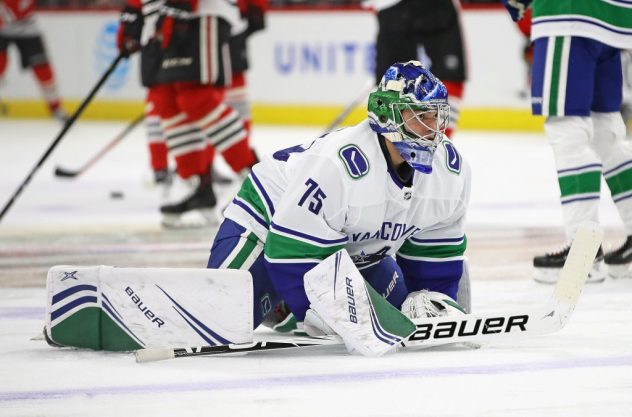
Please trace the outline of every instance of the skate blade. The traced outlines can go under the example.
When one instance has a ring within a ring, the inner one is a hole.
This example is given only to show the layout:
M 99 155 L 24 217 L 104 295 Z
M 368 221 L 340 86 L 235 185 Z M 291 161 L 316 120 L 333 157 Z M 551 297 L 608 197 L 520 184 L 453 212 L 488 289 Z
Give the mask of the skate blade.
M 629 268 L 630 263 L 625 265 L 608 265 L 608 277 L 615 279 L 632 279 L 632 272 Z
M 214 209 L 195 209 L 182 214 L 163 214 L 161 223 L 164 228 L 169 229 L 186 229 L 210 227 L 216 227 L 219 223 L 219 219 Z
M 557 283 L 561 269 L 562 268 L 540 268 L 534 267 L 534 272 L 533 279 L 537 282 L 543 284 L 552 285 Z M 585 283 L 599 283 L 603 282 L 608 274 L 607 269 L 603 261 L 601 261 L 594 264 Z

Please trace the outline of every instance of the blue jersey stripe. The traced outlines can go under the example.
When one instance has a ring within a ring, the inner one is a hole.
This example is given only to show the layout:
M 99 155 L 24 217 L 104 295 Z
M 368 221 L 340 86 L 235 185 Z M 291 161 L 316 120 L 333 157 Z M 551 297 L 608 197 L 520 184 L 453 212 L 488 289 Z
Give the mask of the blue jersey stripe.
M 308 240 L 318 243 L 326 245 L 331 245 L 345 243 L 348 241 L 348 237 L 332 240 L 323 239 L 300 232 L 278 225 L 274 223 L 271 223 L 271 229 L 277 230 L 281 232 Z

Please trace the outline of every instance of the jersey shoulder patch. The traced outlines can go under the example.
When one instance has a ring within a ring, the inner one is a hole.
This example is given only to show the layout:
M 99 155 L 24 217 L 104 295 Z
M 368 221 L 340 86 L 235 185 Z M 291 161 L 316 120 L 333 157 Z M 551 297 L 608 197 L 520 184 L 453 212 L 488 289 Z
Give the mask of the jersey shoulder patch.
M 461 173 L 462 164 L 462 160 L 461 156 L 454 145 L 449 140 L 443 140 L 442 144 L 445 150 L 446 166 L 449 171 L 457 175 Z
M 366 175 L 369 171 L 370 165 L 368 160 L 364 153 L 360 149 L 359 147 L 353 144 L 349 144 L 339 148 L 338 154 L 344 165 L 348 173 L 352 179 L 358 179 Z

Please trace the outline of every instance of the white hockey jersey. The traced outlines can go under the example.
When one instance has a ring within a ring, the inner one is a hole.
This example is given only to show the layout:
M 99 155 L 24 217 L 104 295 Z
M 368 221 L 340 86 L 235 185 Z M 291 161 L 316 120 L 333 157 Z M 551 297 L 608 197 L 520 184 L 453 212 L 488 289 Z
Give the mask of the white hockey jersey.
M 406 187 L 390 169 L 379 143 L 377 134 L 369 128 L 368 120 L 357 125 L 331 133 L 309 144 L 289 148 L 267 156 L 255 166 L 236 197 L 224 213 L 226 217 L 253 231 L 265 245 L 266 260 L 271 263 L 317 263 L 344 246 L 359 268 L 367 267 L 387 256 L 396 254 L 409 260 L 444 261 L 462 259 L 466 244 L 464 224 L 470 189 L 470 168 L 447 138 L 439 144 L 434 156 L 432 174 L 414 173 L 412 187 Z

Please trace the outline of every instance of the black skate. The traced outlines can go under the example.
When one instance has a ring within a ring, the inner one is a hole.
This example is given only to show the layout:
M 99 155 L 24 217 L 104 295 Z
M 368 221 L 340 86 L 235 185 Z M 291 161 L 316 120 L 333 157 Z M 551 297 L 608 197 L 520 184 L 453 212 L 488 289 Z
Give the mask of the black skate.
M 217 203 L 215 194 L 212 187 L 212 181 L 210 173 L 204 175 L 194 176 L 184 181 L 184 186 L 190 190 L 179 201 L 171 204 L 166 204 L 160 207 L 163 218 L 162 223 L 164 227 L 171 228 L 197 227 L 216 224 L 218 220 L 214 210 Z
M 547 284 L 556 284 L 559 277 L 559 274 L 568 256 L 572 242 L 569 242 L 557 251 L 547 253 L 544 255 L 534 257 L 533 261 L 534 271 L 534 281 Z M 600 245 L 594 262 L 593 267 L 588 276 L 587 283 L 599 283 L 604 281 L 606 277 L 606 270 L 604 264 L 604 254 Z
M 628 271 L 630 263 L 632 263 L 632 234 L 626 238 L 626 240 L 622 246 L 606 254 L 604 258 L 606 264 L 608 268 L 608 275 L 613 278 L 628 278 L 632 277 L 632 274 Z

